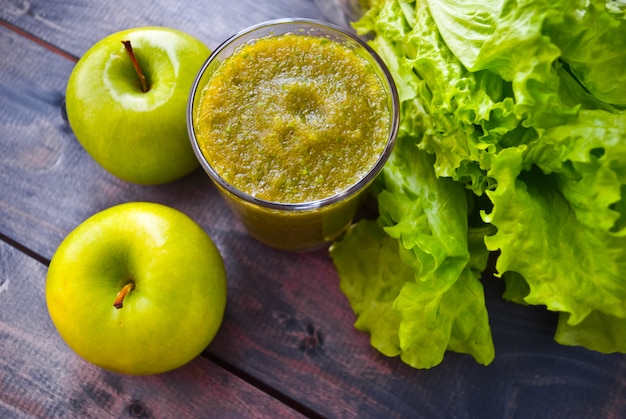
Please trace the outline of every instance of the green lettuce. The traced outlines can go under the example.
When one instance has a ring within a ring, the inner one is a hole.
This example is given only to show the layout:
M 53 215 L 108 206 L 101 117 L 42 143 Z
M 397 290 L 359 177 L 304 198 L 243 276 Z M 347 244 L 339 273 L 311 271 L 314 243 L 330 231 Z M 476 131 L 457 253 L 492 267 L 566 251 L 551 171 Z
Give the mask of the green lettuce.
M 623 4 L 614 1 L 532 0 L 523 1 L 382 0 L 369 2 L 365 15 L 353 25 L 360 34 L 370 34 L 370 44 L 388 65 L 398 88 L 401 117 L 397 144 L 375 187 L 379 210 L 377 220 L 360 220 L 329 250 L 340 276 L 340 285 L 357 315 L 356 327 L 371 334 L 371 344 L 385 355 L 398 357 L 415 368 L 429 368 L 441 363 L 447 350 L 468 354 L 481 364 L 490 364 L 495 355 L 481 281 L 490 253 L 497 255 L 495 276 L 506 283 L 503 298 L 517 303 L 539 305 L 560 314 L 554 338 L 563 345 L 580 345 L 602 352 L 626 352 L 626 71 L 626 22 Z
M 343 241 L 333 245 L 332 254 L 341 278 L 341 287 L 359 317 L 355 325 L 358 329 L 370 332 L 372 345 L 388 356 L 400 355 L 403 361 L 417 368 L 428 368 L 441 363 L 446 349 L 472 354 L 480 363 L 487 364 L 493 360 L 494 350 L 480 277 L 487 264 L 488 253 L 482 239 L 482 234 L 471 234 L 468 225 L 468 201 L 462 185 L 449 179 L 438 179 L 433 172 L 433 156 L 418 149 L 410 137 L 401 137 L 397 145 L 397 151 L 388 163 L 384 176 L 385 187 L 378 196 L 381 215 L 378 221 L 364 220 L 353 226 Z M 420 167 L 425 170 L 414 171 L 411 167 Z

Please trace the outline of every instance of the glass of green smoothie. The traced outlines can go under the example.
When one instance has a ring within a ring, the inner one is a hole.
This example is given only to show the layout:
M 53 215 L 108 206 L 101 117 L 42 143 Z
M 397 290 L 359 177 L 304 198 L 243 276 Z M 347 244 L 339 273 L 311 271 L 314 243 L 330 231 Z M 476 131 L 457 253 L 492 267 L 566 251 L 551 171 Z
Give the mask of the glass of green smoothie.
M 259 241 L 277 249 L 299 251 L 322 247 L 337 239 L 349 226 L 371 183 L 381 170 L 393 148 L 398 128 L 398 96 L 392 77 L 380 57 L 360 38 L 331 24 L 307 19 L 282 19 L 262 23 L 239 32 L 215 49 L 201 69 L 193 85 L 188 105 L 187 122 L 192 145 L 202 166 L 250 234 Z

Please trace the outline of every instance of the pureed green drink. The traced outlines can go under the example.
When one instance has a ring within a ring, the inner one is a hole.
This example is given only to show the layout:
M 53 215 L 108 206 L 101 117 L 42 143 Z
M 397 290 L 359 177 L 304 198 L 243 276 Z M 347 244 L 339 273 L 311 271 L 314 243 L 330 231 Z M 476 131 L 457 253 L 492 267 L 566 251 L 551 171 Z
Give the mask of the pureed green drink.
M 367 49 L 357 40 L 332 28 L 310 20 L 269 23 L 273 30 L 240 43 L 214 63 L 191 102 L 191 131 L 195 149 L 203 165 L 239 215 L 249 232 L 260 241 L 281 249 L 300 250 L 318 247 L 336 238 L 350 223 L 364 191 L 384 162 L 393 143 L 397 123 L 394 104 L 395 90 Z M 276 26 L 289 30 L 276 30 Z

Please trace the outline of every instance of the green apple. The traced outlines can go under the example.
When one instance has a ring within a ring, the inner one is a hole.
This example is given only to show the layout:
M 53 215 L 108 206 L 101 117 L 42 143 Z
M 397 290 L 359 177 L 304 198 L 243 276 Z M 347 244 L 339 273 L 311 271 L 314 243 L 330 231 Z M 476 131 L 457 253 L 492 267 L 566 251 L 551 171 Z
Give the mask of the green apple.
M 197 73 L 210 53 L 209 48 L 196 38 L 175 29 L 159 27 L 145 27 L 130 29 L 112 34 L 94 44 L 80 59 L 70 75 L 66 90 L 66 107 L 69 123 L 78 141 L 103 168 L 121 179 L 138 184 L 159 184 L 173 181 L 193 171 L 199 164 L 192 150 L 188 136 L 185 113 L 190 90 Z M 143 90 L 141 80 L 146 82 Z
M 156 374 L 182 366 L 200 354 L 214 338 L 222 322 L 226 303 L 227 284 L 224 263 L 214 243 L 202 228 L 184 213 L 162 204 L 142 202 L 132 202 L 111 207 L 91 216 L 67 235 L 54 254 L 48 269 L 46 284 L 46 300 L 50 316 L 59 333 L 69 347 L 86 360 L 107 370 L 134 375 Z

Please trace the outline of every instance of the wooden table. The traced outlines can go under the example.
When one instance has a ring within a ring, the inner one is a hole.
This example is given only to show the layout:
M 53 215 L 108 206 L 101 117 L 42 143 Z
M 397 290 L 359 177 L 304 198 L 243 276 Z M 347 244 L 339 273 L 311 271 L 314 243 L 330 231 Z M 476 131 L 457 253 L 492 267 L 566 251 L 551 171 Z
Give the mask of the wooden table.
M 193 34 L 214 48 L 238 29 L 272 18 L 295 16 L 325 18 L 313 2 L 301 0 L 250 0 L 187 2 L 164 0 L 104 1 L 0 0 L 0 417 L 173 417 L 309 417 L 608 418 L 626 417 L 626 356 L 604 355 L 583 349 L 559 346 L 552 339 L 556 317 L 539 307 L 522 307 L 501 300 L 502 285 L 490 276 L 484 279 L 497 357 L 489 367 L 479 366 L 468 356 L 449 353 L 442 364 L 430 370 L 414 370 L 395 358 L 386 358 L 370 347 L 368 335 L 353 329 L 354 315 L 339 288 L 337 274 L 326 250 L 295 254 L 272 251 L 247 236 L 201 169 L 175 183 L 159 186 L 138 186 L 118 180 L 101 169 L 77 143 L 64 114 L 65 84 L 77 58 L 99 39 L 112 32 L 134 26 L 155 25 L 171 26 Z M 64 237 L 85 218 L 112 205 L 130 201 L 155 201 L 171 206 L 189 214 L 213 237 L 225 259 L 228 275 L 228 301 L 223 326 L 204 354 L 178 370 L 156 376 L 136 377 L 107 372 L 80 359 L 62 342 L 47 313 L 44 292 L 47 263 Z

